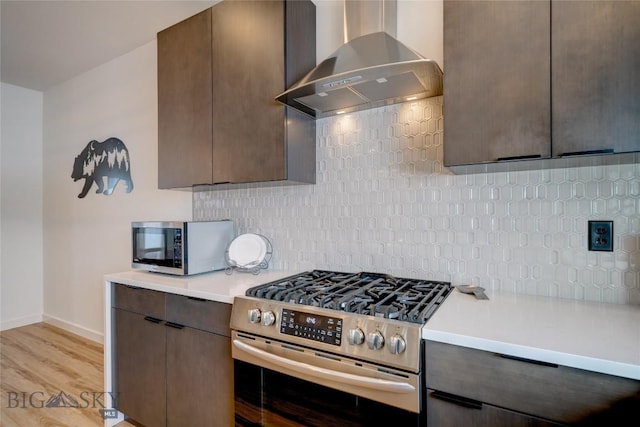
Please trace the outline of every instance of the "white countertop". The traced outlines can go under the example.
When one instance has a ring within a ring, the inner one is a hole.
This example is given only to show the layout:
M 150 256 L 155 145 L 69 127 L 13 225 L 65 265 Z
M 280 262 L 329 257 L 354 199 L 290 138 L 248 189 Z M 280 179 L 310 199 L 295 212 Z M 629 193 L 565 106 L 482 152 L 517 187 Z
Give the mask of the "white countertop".
M 490 300 L 478 300 L 472 295 L 454 290 L 422 329 L 422 338 L 431 340 L 588 370 L 640 380 L 640 306 L 597 303 L 574 300 L 493 292 L 486 292 Z
M 222 271 L 193 276 L 175 276 L 139 270 L 132 270 L 118 273 L 104 275 L 105 282 L 111 282 L 199 298 L 226 303 L 233 303 L 233 298 L 238 295 L 244 295 L 247 289 L 298 273 L 289 271 L 277 271 L 261 270 L 259 275 L 234 271 L 229 275 Z
M 432 317 L 422 328 L 422 338 L 431 340 L 588 370 L 640 380 L 640 306 L 595 303 L 566 299 L 521 295 L 509 293 L 487 292 L 490 300 L 476 300 L 474 296 L 454 290 Z M 244 294 L 248 288 L 293 275 L 299 272 L 263 270 L 257 275 L 235 271 L 229 276 L 223 271 L 194 276 L 181 277 L 135 270 L 104 275 L 106 281 L 232 304 L 235 296 Z

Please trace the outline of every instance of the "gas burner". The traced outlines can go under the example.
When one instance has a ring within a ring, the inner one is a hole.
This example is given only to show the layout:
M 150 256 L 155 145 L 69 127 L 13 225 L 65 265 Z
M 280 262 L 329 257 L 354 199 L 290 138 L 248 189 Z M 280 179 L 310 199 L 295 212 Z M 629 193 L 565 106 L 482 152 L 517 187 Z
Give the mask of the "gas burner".
M 403 320 L 401 314 L 403 309 L 393 304 L 391 305 L 376 305 L 374 309 L 375 316 L 380 317 L 391 319 L 396 319 Z
M 334 310 L 417 323 L 425 323 L 452 289 L 450 283 L 433 281 L 398 278 L 383 274 L 365 272 L 359 273 L 349 273 L 314 270 L 248 289 L 246 295 L 265 299 Z
M 413 305 L 420 301 L 421 298 L 423 298 L 424 294 L 420 292 L 413 292 L 409 291 L 399 296 L 398 295 L 397 301 L 403 304 L 412 305 Z

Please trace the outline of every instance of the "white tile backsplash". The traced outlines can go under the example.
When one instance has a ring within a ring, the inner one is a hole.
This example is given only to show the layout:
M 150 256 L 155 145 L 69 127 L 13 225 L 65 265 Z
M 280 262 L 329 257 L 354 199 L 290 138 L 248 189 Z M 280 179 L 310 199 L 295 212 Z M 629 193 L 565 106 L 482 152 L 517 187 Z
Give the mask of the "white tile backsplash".
M 476 284 L 489 288 L 519 293 L 627 304 L 640 304 L 640 164 L 461 175 L 453 175 L 442 163 L 442 97 L 386 107 L 317 120 L 317 185 L 310 185 L 193 192 L 193 220 L 234 219 L 240 232 L 259 233 L 269 238 L 273 246 L 271 268 L 296 270 L 321 269 L 382 272 L 398 276 L 450 281 L 454 284 Z M 588 252 L 587 247 L 587 220 L 614 220 L 614 252 Z

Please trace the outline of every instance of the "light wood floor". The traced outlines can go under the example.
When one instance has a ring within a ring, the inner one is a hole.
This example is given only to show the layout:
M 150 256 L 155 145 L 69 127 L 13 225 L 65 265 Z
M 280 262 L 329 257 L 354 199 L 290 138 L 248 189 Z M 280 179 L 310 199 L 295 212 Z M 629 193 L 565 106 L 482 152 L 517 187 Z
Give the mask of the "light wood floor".
M 99 344 L 45 323 L 35 324 L 0 332 L 0 427 L 49 426 L 103 426 L 104 422 L 99 411 L 107 401 L 101 394 L 104 390 L 103 363 L 103 346 Z M 53 407 L 47 407 L 50 398 L 62 396 L 64 392 L 63 400 L 53 402 Z M 118 427 L 133 426 L 123 421 Z

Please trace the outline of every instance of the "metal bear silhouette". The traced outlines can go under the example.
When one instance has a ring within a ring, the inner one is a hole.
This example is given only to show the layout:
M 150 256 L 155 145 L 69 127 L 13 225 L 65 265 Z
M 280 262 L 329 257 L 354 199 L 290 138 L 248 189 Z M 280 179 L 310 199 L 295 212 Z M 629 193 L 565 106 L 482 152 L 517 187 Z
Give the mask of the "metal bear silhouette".
M 97 188 L 96 193 L 102 193 L 106 195 L 112 194 L 117 183 L 121 180 L 126 183 L 126 192 L 129 193 L 133 190 L 133 183 L 130 173 L 130 159 L 128 150 L 123 142 L 117 138 L 111 137 L 102 142 L 94 140 L 88 143 L 79 155 L 75 159 L 73 169 L 71 176 L 74 182 L 84 178 L 85 182 L 82 190 L 77 198 L 84 198 L 92 186 L 95 181 Z M 107 177 L 107 189 L 104 188 L 104 177 Z

